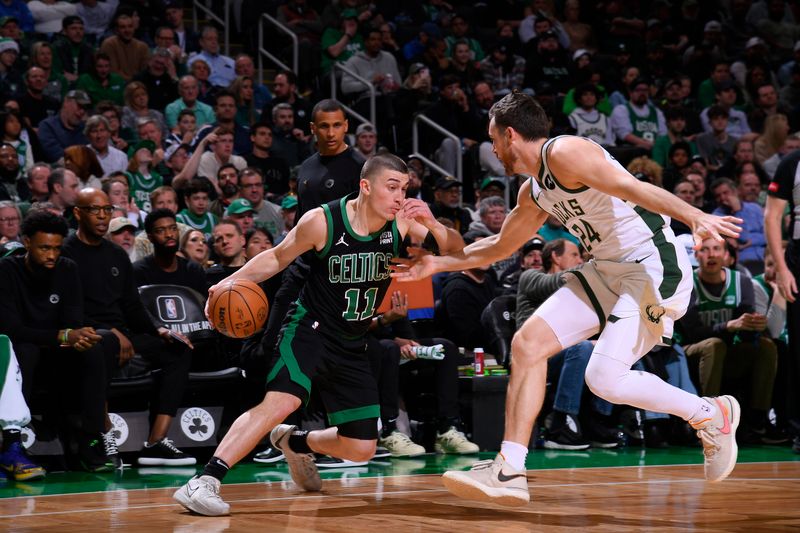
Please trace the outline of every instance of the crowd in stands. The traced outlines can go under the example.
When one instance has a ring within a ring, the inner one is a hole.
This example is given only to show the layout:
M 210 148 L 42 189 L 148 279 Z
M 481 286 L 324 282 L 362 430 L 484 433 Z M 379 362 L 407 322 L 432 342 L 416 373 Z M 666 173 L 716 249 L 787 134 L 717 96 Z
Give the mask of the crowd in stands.
M 638 364 L 677 386 L 704 396 L 735 393 L 743 405 L 742 444 L 800 444 L 800 351 L 789 349 L 786 300 L 776 288 L 775 257 L 785 251 L 768 249 L 763 211 L 769 190 L 776 193 L 783 163 L 800 148 L 800 3 L 781 0 L 656 0 L 652 2 L 540 0 L 368 2 L 364 0 L 246 0 L 234 3 L 230 32 L 237 55 L 223 54 L 222 29 L 208 24 L 195 33 L 184 18 L 190 6 L 179 0 L 0 0 L 0 311 L 0 334 L 8 335 L 21 368 L 24 400 L 31 405 L 42 389 L 68 389 L 80 405 L 77 464 L 94 472 L 120 463 L 107 416 L 106 395 L 112 379 L 159 367 L 162 376 L 151 401 L 151 430 L 139 456 L 139 464 L 193 464 L 195 460 L 166 437 L 192 369 L 247 367 L 256 399 L 272 354 L 252 354 L 227 338 L 199 347 L 151 322 L 136 291 L 145 284 L 178 284 L 205 295 L 208 288 L 284 238 L 302 213 L 357 189 L 358 171 L 366 158 L 385 150 L 405 158 L 411 171 L 407 197 L 424 199 L 437 219 L 460 232 L 466 244 L 498 233 L 526 176 L 508 176 L 493 152 L 487 130 L 491 105 L 510 91 L 524 91 L 538 100 L 551 119 L 551 135 L 576 134 L 600 144 L 638 179 L 663 187 L 702 211 L 734 215 L 744 220 L 741 238 L 706 242 L 695 251 L 689 226 L 677 220 L 670 221 L 696 268 L 692 307 L 677 324 L 675 344 L 656 348 Z M 410 321 L 406 295 L 393 294 L 391 310 L 375 318 L 371 356 L 381 387 L 381 444 L 395 457 L 426 452 L 397 427 L 399 399 L 413 405 L 419 386 L 409 375 L 430 371 L 435 410 L 435 450 L 447 453 L 474 453 L 458 410 L 459 347 L 498 349 L 484 313 L 500 298 L 519 324 L 565 281 L 562 274 L 591 259 L 584 234 L 575 236 L 552 215 L 536 235 L 512 257 L 492 265 L 434 277 L 434 320 Z M 619 445 L 620 409 L 591 395 L 582 382 L 593 344 L 587 341 L 563 351 L 550 362 L 547 416 L 541 420 L 544 447 L 574 450 Z M 289 42 L 272 28 L 257 42 L 260 13 L 270 13 L 299 37 L 299 70 L 256 71 L 258 46 L 290 61 Z M 645 445 L 698 444 L 685 423 L 659 413 L 641 413 Z M 3 417 L 3 453 L 20 454 L 20 425 Z M 411 346 L 441 344 L 444 361 L 397 362 L 416 358 Z M 448 131 L 447 135 L 412 122 L 419 113 Z M 277 278 L 263 285 L 270 301 L 288 280 Z M 20 478 L 42 471 L 30 460 L 10 475 Z M 375 124 L 363 122 L 341 105 L 368 117 L 374 88 Z M 78 355 L 66 366 L 63 349 Z M 331 76 L 338 90 L 331 101 Z M 276 454 L 260 453 L 268 463 Z

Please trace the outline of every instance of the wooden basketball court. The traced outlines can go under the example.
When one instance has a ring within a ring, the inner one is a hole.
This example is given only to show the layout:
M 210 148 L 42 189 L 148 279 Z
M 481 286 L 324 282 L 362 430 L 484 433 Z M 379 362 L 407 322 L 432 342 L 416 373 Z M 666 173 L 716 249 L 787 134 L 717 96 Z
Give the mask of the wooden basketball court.
M 261 482 L 223 484 L 223 496 L 232 506 L 231 517 L 210 518 L 193 515 L 174 503 L 171 496 L 179 482 L 164 488 L 115 489 L 111 483 L 105 491 L 0 498 L 0 531 L 104 531 L 113 530 L 162 532 L 273 531 L 289 532 L 312 531 L 334 532 L 417 531 L 477 532 L 556 531 L 674 531 L 753 532 L 800 530 L 800 461 L 789 461 L 740 463 L 727 481 L 713 485 L 702 480 L 702 465 L 679 465 L 600 467 L 574 467 L 528 471 L 533 500 L 527 507 L 511 509 L 492 505 L 475 504 L 455 498 L 443 489 L 438 474 L 384 475 L 365 477 L 342 470 L 325 474 L 322 493 L 302 493 L 288 480 L 285 470 L 262 470 Z

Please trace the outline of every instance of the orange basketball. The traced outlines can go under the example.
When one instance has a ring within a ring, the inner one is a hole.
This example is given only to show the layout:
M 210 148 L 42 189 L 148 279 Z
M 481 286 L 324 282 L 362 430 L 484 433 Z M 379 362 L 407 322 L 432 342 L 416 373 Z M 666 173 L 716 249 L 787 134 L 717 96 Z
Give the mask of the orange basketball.
M 264 293 L 256 283 L 248 280 L 237 279 L 218 286 L 208 305 L 210 316 L 217 330 L 224 335 L 234 338 L 245 338 L 254 334 L 263 327 L 268 315 L 269 304 Z

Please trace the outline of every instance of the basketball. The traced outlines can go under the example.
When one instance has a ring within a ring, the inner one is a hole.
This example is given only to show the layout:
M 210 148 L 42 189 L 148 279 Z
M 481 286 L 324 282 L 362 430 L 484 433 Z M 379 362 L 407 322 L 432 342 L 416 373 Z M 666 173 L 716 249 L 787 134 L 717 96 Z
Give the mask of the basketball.
M 262 328 L 268 315 L 269 304 L 264 293 L 256 283 L 248 280 L 236 279 L 219 286 L 212 296 L 208 306 L 210 317 L 216 329 L 222 334 L 232 338 L 245 338 L 254 334 Z

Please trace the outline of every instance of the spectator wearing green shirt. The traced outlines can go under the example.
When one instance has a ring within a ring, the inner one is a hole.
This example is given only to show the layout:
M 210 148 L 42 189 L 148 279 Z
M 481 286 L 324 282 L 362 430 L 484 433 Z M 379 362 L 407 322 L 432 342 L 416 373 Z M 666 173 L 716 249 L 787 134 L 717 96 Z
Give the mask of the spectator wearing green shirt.
M 89 96 L 93 105 L 97 105 L 100 101 L 107 101 L 119 106 L 124 105 L 124 90 L 126 82 L 121 76 L 115 73 L 111 72 L 111 64 L 110 57 L 106 54 L 102 52 L 98 52 L 94 57 L 93 66 L 91 72 L 80 75 L 77 82 L 77 88 L 86 92 Z
M 151 211 L 151 204 L 150 193 L 163 185 L 163 179 L 153 168 L 154 159 L 153 155 L 156 149 L 155 142 L 147 140 L 141 140 L 129 149 L 130 162 L 128 168 L 128 176 L 130 196 L 141 210 Z
M 191 179 L 188 186 L 184 191 L 184 200 L 187 207 L 179 212 L 176 217 L 177 222 L 186 224 L 193 229 L 203 232 L 206 240 L 210 240 L 214 227 L 218 222 L 218 218 L 209 211 L 210 203 L 209 196 L 212 190 L 213 186 L 207 178 L 201 177 Z
M 329 73 L 334 63 L 344 64 L 350 57 L 364 49 L 362 36 L 358 32 L 358 12 L 354 9 L 349 8 L 342 11 L 340 24 L 339 28 L 328 27 L 323 33 L 321 41 L 322 54 L 321 67 L 323 74 Z
M 463 40 L 468 43 L 470 50 L 470 59 L 474 62 L 478 62 L 484 59 L 485 54 L 480 43 L 475 38 L 468 37 L 469 29 L 469 24 L 463 16 L 459 15 L 455 15 L 452 19 L 450 25 L 450 29 L 451 35 L 445 38 L 445 42 L 447 46 L 447 53 L 448 57 L 452 55 L 452 49 L 457 42 Z
M 196 126 L 198 130 L 204 125 L 216 122 L 216 117 L 212 107 L 198 100 L 200 86 L 197 78 L 191 75 L 185 75 L 179 81 L 178 88 L 179 98 L 167 105 L 165 112 L 165 116 L 168 127 L 172 129 L 177 125 L 180 112 L 186 109 L 194 111 L 196 122 Z
M 667 164 L 670 147 L 674 144 L 680 141 L 684 141 L 688 142 L 691 150 L 690 156 L 698 153 L 695 145 L 685 137 L 685 131 L 687 123 L 687 109 L 680 107 L 668 108 L 665 112 L 665 117 L 667 125 L 667 134 L 656 137 L 652 151 L 652 159 L 664 168 Z

